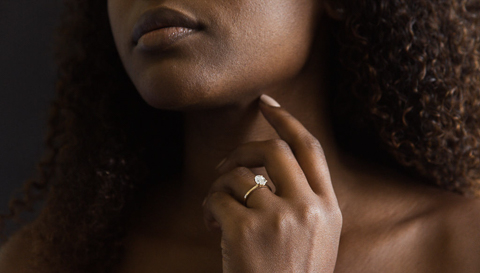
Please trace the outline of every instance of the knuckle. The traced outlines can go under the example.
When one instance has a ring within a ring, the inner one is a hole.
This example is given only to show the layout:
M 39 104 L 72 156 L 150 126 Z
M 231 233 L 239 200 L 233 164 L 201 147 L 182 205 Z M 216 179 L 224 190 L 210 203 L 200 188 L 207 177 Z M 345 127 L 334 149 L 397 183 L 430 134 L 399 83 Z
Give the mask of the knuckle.
M 308 149 L 312 150 L 316 150 L 321 152 L 323 155 L 323 149 L 321 144 L 319 140 L 310 134 L 307 134 L 307 133 L 300 136 L 299 137 L 300 139 Z
M 333 224 L 335 223 L 341 226 L 343 221 L 343 216 L 340 208 L 337 201 L 336 200 L 330 201 L 324 200 L 322 208 L 323 206 L 325 213 L 325 217 L 328 222 Z
M 309 202 L 302 204 L 298 209 L 297 214 L 299 218 L 300 221 L 305 224 L 314 225 L 321 223 L 325 221 L 325 213 L 322 207 L 316 202 Z
M 298 222 L 293 212 L 289 212 L 288 210 L 285 210 L 281 213 L 279 213 L 274 216 L 273 223 L 273 227 L 276 232 L 288 231 L 297 226 Z
M 250 175 L 251 171 L 247 168 L 243 166 L 238 166 L 240 167 L 235 167 L 231 172 L 231 174 L 233 177 L 242 178 L 248 177 Z
M 290 147 L 287 142 L 282 139 L 272 139 L 268 141 L 268 146 L 269 144 L 272 148 L 272 150 L 279 150 L 283 151 L 290 150 Z
M 330 218 L 336 223 L 340 225 L 342 225 L 343 221 L 343 216 L 341 211 L 339 207 L 338 206 L 334 206 L 334 207 L 330 209 Z

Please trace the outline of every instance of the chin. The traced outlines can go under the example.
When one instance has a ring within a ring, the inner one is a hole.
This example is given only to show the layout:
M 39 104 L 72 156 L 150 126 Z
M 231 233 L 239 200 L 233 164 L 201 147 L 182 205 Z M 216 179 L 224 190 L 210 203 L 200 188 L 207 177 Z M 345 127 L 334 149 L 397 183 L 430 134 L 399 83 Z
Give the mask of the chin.
M 219 100 L 218 94 L 223 93 L 212 84 L 204 84 L 197 82 L 182 80 L 184 81 L 177 81 L 173 78 L 167 79 L 163 77 L 161 81 L 158 77 L 155 81 L 143 81 L 139 84 L 136 84 L 136 88 L 140 95 L 147 104 L 157 109 L 177 111 L 186 111 L 199 110 L 218 107 L 222 104 Z
M 195 69 L 195 72 L 187 68 L 182 69 L 170 69 L 166 71 L 162 69 L 151 69 L 135 76 L 133 81 L 136 88 L 140 95 L 147 104 L 156 109 L 178 111 L 187 111 L 202 110 L 226 107 L 235 107 L 235 104 L 242 104 L 259 96 L 257 88 L 253 88 L 255 85 L 246 84 L 242 78 L 232 78 L 227 74 L 215 73 L 211 71 L 204 71 L 200 69 Z
M 147 104 L 158 109 L 179 111 L 191 109 L 197 107 L 210 98 L 213 94 L 215 90 L 211 88 L 212 84 L 199 77 L 188 76 L 187 70 L 183 70 L 183 73 L 178 73 L 174 69 L 160 71 L 157 69 L 150 69 L 135 77 L 133 82 L 140 95 Z
M 143 86 L 137 87 L 139 93 L 145 102 L 152 107 L 163 110 L 182 111 L 191 109 L 196 107 L 208 98 L 208 91 L 187 89 L 186 88 L 170 87 L 164 84 L 159 87 L 151 86 L 147 87 Z

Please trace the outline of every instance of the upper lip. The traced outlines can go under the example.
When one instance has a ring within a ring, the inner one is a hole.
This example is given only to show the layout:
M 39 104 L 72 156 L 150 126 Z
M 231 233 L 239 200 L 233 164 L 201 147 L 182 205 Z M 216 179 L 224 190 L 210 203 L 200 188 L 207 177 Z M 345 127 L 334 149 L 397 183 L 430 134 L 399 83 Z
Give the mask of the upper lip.
M 195 19 L 191 18 L 184 14 L 178 11 L 171 9 L 163 7 L 153 9 L 149 10 L 143 14 L 135 25 L 132 37 L 133 42 L 137 44 L 139 39 L 145 34 L 154 30 L 167 27 L 182 27 L 194 29 L 200 29 L 200 24 Z

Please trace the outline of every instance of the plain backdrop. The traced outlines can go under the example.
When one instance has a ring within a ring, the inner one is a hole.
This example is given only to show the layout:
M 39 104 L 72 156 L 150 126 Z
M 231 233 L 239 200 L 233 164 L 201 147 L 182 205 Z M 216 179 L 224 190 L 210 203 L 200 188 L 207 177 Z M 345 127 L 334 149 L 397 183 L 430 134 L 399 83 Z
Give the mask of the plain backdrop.
M 43 142 L 46 134 L 48 108 L 54 94 L 55 69 L 53 59 L 53 33 L 58 24 L 61 5 L 61 0 L 0 0 L 0 212 L 7 213 L 8 201 L 16 189 L 20 188 L 24 182 L 34 173 L 36 164 L 45 150 Z

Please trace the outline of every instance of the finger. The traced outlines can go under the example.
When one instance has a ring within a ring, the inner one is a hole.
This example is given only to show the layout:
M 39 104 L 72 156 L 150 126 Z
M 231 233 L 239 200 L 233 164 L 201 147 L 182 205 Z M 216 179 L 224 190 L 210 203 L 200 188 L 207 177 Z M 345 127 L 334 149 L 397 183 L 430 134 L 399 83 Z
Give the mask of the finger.
M 313 191 L 318 194 L 325 194 L 329 195 L 334 194 L 329 171 L 323 149 L 319 141 L 294 117 L 282 107 L 274 107 L 269 105 L 261 99 L 259 105 L 262 112 L 267 121 L 271 124 L 278 134 L 291 148 Z M 264 95 L 261 96 L 265 99 Z
M 204 219 L 207 227 L 213 227 L 212 224 L 216 222 L 221 230 L 224 230 L 225 226 L 232 225 L 238 219 L 249 216 L 247 208 L 241 204 L 236 200 L 229 194 L 225 192 L 221 191 L 210 193 L 205 200 L 203 207 L 204 215 Z
M 250 142 L 242 144 L 229 153 L 223 165 L 219 167 L 218 172 L 225 173 L 239 166 L 243 166 L 249 168 L 264 166 L 270 178 L 275 185 L 277 195 L 282 197 L 297 196 L 312 191 L 305 176 L 288 144 L 284 141 L 280 139 L 270 139 L 272 140 Z
M 231 194 L 239 203 L 244 204 L 244 198 L 246 193 L 256 185 L 255 178 L 256 175 L 249 169 L 245 167 L 237 167 L 232 170 L 222 175 L 214 181 L 210 189 L 209 194 L 219 191 L 225 192 Z M 263 209 L 271 207 L 277 197 L 268 187 L 266 187 L 256 189 L 248 195 L 248 208 L 256 208 Z M 268 186 L 271 182 L 267 182 Z

